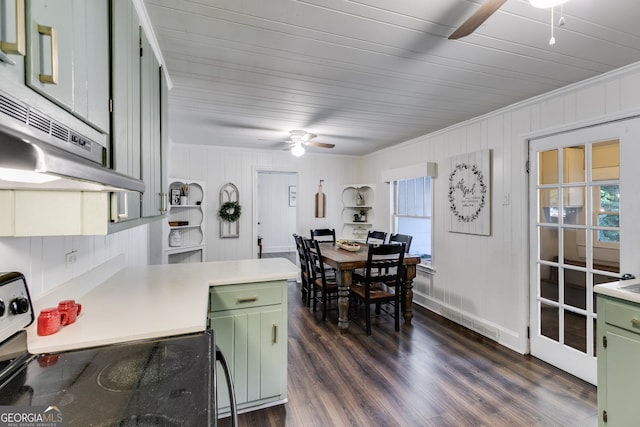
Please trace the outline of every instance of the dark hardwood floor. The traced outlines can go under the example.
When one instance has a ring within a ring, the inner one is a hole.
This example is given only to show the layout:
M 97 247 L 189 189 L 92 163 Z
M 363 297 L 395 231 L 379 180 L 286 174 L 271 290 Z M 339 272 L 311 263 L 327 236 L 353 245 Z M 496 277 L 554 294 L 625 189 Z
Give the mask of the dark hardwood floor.
M 326 322 L 321 322 L 321 312 L 312 313 L 301 301 L 299 286 L 289 286 L 288 404 L 239 415 L 240 426 L 508 426 L 597 426 L 596 387 L 574 377 L 535 358 L 518 354 L 419 307 L 415 307 L 412 327 L 403 326 L 399 334 L 393 330 L 393 319 L 386 317 L 374 320 L 372 337 L 365 336 L 363 318 L 353 319 L 348 333 L 340 334 L 337 325 L 337 311 L 330 311 Z M 219 425 L 230 426 L 229 418 L 219 421 Z

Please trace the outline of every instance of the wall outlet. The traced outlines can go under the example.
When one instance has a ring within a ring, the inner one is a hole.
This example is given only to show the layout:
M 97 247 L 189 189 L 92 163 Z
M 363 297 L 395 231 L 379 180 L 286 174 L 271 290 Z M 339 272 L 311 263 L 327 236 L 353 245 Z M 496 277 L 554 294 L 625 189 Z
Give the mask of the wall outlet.
M 77 251 L 75 250 L 65 254 L 65 260 L 67 269 L 70 265 L 71 265 L 77 262 Z

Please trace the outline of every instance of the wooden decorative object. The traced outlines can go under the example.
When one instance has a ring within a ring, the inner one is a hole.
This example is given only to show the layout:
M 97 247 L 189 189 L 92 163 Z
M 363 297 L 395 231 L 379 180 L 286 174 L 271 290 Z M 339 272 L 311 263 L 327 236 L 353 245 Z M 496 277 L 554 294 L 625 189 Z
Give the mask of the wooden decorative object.
M 324 180 L 320 180 L 318 191 L 315 196 L 315 218 L 324 218 L 326 215 L 326 195 L 323 193 L 323 189 L 322 185 Z
M 219 195 L 220 206 L 222 206 L 226 203 L 233 202 L 239 203 L 239 192 L 236 186 L 232 183 L 226 183 L 221 189 Z M 239 238 L 239 219 L 235 221 L 231 222 L 220 219 L 220 238 Z

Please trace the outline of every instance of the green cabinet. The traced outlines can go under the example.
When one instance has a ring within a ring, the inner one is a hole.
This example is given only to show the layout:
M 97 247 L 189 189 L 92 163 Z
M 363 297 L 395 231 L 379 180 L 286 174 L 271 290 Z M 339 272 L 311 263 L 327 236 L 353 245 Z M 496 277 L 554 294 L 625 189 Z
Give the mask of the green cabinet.
M 598 294 L 597 299 L 598 316 L 597 320 L 598 406 L 598 425 L 611 427 L 636 425 L 640 416 L 640 408 L 637 404 L 635 397 L 635 390 L 640 382 L 640 370 L 637 365 L 640 360 L 640 304 L 634 303 L 604 295 Z
M 114 170 L 136 178 L 141 178 L 141 133 L 140 120 L 141 116 L 140 71 L 140 26 L 137 14 L 131 1 L 113 1 L 112 6 L 112 41 L 111 45 L 112 63 L 111 73 L 112 85 L 112 101 L 111 166 Z M 112 210 L 111 217 L 113 222 L 117 222 L 135 220 L 141 217 L 141 194 L 134 192 L 114 194 L 112 198 Z
M 27 3 L 27 35 L 26 84 L 34 90 L 101 131 L 109 134 L 109 0 L 94 1 L 76 0 L 32 0 Z
M 216 343 L 221 349 L 230 365 L 235 388 L 238 410 L 244 412 L 255 409 L 285 403 L 287 398 L 287 311 L 287 281 L 274 281 L 270 282 L 218 286 L 210 288 L 208 327 L 214 330 Z M 223 376 L 218 375 L 217 382 L 219 414 L 223 416 L 229 413 L 229 401 Z
M 0 2 L 0 88 L 11 95 L 16 96 L 16 90 L 20 85 L 24 85 L 24 56 L 26 53 L 25 14 L 25 6 L 23 0 L 17 0 L 13 2 Z
M 162 175 L 162 163 L 161 116 L 163 112 L 161 108 L 161 88 L 162 76 L 159 63 L 143 31 L 140 36 L 141 74 L 140 87 L 141 97 L 141 175 L 147 189 L 142 196 L 142 217 L 150 217 L 161 215 L 165 211 L 164 207 Z

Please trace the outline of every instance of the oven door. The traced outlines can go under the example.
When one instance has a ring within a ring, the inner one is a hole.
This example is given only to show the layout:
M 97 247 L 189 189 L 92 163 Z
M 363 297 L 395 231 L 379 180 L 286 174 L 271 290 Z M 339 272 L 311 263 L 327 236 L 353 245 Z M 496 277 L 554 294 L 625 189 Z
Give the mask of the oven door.
M 152 340 L 140 341 L 38 356 L 0 386 L 0 405 L 55 407 L 60 411 L 65 426 L 158 425 L 168 426 L 179 425 L 215 425 L 215 371 L 216 351 L 213 331 Z

